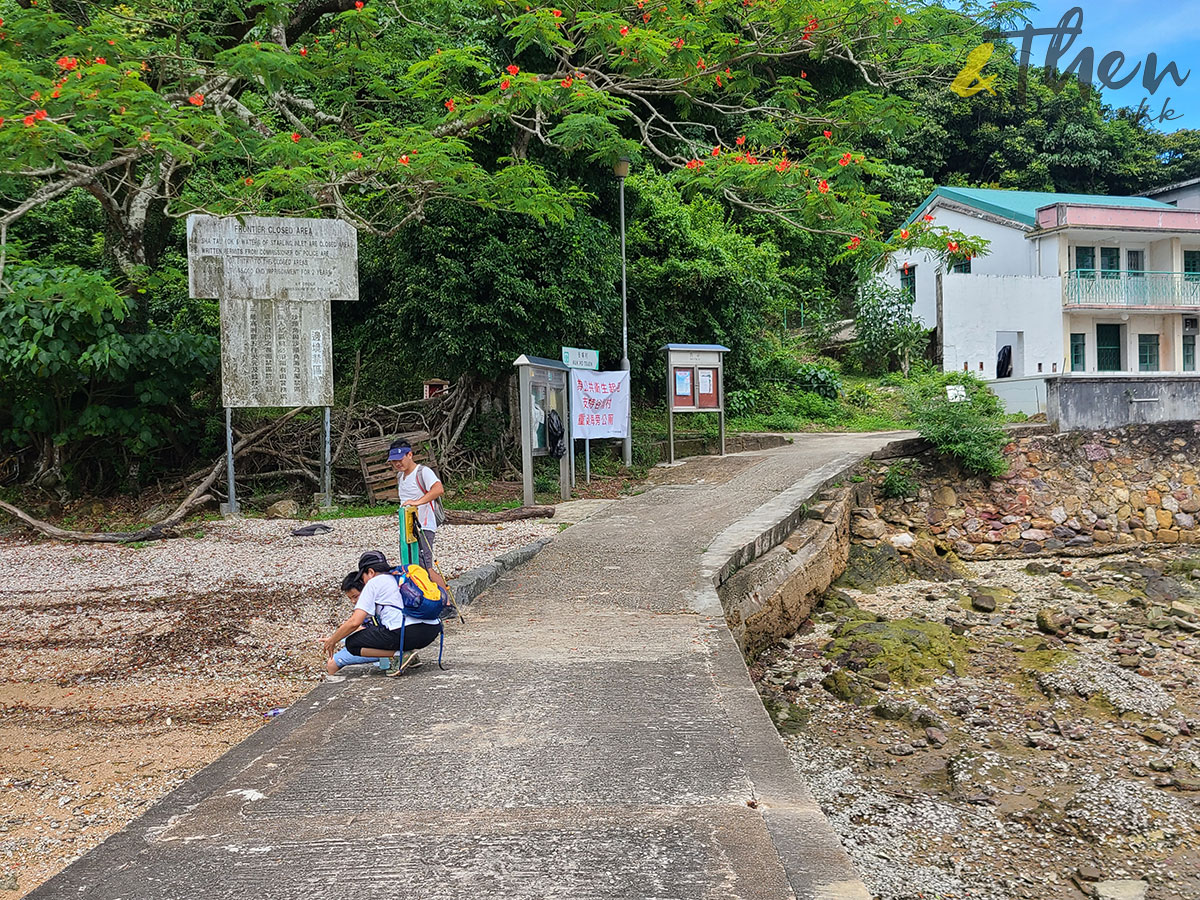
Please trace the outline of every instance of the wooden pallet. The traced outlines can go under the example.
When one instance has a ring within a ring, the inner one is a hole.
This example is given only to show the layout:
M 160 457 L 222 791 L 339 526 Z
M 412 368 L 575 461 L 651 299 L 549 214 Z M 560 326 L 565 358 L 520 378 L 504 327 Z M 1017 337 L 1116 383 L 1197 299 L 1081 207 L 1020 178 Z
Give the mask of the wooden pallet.
M 387 458 L 390 444 L 397 439 L 406 439 L 414 449 L 415 459 L 419 462 L 433 459 L 429 445 L 430 436 L 427 430 L 397 434 L 391 437 L 371 438 L 357 441 L 355 445 L 368 495 L 368 501 L 372 506 L 380 502 L 399 503 L 397 477 Z

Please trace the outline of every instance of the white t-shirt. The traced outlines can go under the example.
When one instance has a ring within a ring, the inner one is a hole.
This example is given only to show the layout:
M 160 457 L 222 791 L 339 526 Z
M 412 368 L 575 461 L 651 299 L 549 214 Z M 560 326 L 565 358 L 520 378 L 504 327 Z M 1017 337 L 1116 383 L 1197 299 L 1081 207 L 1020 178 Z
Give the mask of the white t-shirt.
M 355 605 L 355 609 L 364 611 L 368 616 L 376 617 L 386 629 L 400 629 L 403 619 L 402 601 L 396 581 L 391 575 L 377 574 L 366 582 Z
M 388 574 L 377 574 L 367 581 L 355 605 L 355 609 L 362 610 L 369 616 L 376 617 L 384 627 L 390 630 L 399 629 L 402 624 L 438 624 L 438 619 L 418 619 L 403 612 L 402 600 L 397 583 L 394 577 Z
M 429 467 L 418 464 L 411 474 L 407 475 L 402 472 L 398 472 L 398 493 L 400 501 L 419 499 L 441 481 Z M 431 503 L 421 504 L 417 509 L 418 523 L 423 530 L 432 531 L 437 531 L 436 517 Z

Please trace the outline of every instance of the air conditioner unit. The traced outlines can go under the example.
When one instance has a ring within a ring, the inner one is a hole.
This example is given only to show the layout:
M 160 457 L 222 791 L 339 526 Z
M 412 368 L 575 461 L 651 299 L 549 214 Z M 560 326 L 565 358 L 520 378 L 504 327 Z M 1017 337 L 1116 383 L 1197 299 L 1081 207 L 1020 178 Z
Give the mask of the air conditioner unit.
M 1196 335 L 1200 330 L 1200 318 L 1196 317 L 1183 317 L 1183 334 Z

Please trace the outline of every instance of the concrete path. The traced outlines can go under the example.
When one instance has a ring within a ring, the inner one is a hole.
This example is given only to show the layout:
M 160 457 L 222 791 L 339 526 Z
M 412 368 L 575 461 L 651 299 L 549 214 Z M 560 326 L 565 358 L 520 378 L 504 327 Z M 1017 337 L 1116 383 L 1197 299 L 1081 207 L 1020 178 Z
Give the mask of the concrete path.
M 446 673 L 429 664 L 396 680 L 367 675 L 319 686 L 298 704 L 172 793 L 140 819 L 29 896 L 36 898 L 204 898 L 406 897 L 436 900 L 491 898 L 805 898 L 869 900 L 868 894 L 794 769 L 755 692 L 701 568 L 745 545 L 802 500 L 808 487 L 883 444 L 891 437 L 808 435 L 788 447 L 718 459 L 702 458 L 652 476 L 659 484 L 568 529 L 527 565 L 506 575 L 469 608 L 468 623 L 449 632 Z

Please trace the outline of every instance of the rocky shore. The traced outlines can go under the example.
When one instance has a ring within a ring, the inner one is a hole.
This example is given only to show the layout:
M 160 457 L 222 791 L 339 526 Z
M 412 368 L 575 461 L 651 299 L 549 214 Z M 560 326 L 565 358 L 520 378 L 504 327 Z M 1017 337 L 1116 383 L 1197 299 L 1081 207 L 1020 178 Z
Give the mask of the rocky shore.
M 751 669 L 792 755 L 870 885 L 883 900 L 927 898 L 1164 900 L 1200 896 L 1200 561 L 1179 548 L 1153 547 L 1088 559 L 960 561 L 926 534 L 902 548 L 871 538 L 854 545 L 848 570 L 801 631 L 760 656 Z

